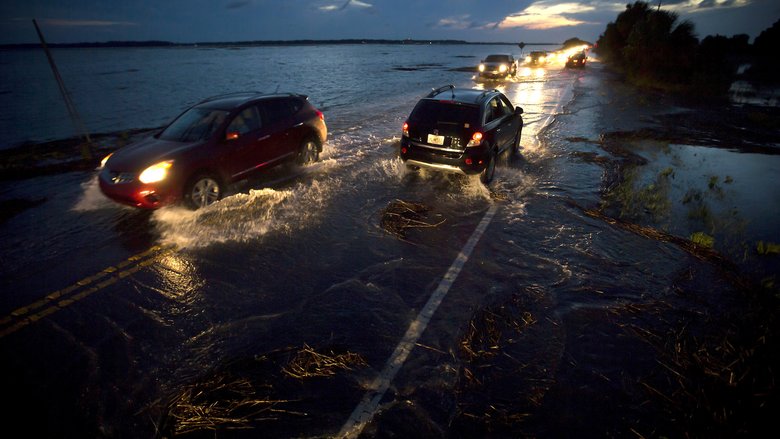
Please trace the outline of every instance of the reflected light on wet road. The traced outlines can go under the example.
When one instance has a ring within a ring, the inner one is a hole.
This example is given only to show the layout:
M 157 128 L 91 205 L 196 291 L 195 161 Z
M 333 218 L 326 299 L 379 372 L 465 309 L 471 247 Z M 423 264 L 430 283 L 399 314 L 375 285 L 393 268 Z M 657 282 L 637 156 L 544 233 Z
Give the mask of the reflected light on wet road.
M 162 287 L 154 290 L 168 299 L 181 303 L 191 303 L 195 297 L 195 292 L 204 285 L 204 280 L 200 277 L 196 269 L 196 265 L 182 254 L 175 252 L 171 252 L 158 260 L 158 263 L 151 266 L 155 272 L 159 275 L 160 279 L 159 283 Z

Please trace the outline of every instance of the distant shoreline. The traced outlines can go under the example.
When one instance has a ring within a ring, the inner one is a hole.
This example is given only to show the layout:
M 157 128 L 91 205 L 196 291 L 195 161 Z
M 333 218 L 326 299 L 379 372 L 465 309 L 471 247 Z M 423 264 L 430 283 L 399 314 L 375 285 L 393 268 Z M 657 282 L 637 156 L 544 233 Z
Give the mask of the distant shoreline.
M 508 45 L 517 46 L 521 42 L 472 42 L 460 40 L 419 40 L 405 39 L 401 40 L 381 39 L 349 39 L 327 40 L 305 40 L 267 40 L 224 42 L 209 42 L 179 43 L 164 41 L 118 41 L 96 42 L 62 43 L 46 43 L 49 48 L 120 48 L 127 47 L 131 48 L 146 47 L 250 47 L 277 46 L 326 45 L 354 45 L 361 44 L 384 45 Z M 40 43 L 21 43 L 17 44 L 0 44 L 0 50 L 27 49 L 40 48 Z M 561 43 L 522 43 L 526 46 L 561 46 Z

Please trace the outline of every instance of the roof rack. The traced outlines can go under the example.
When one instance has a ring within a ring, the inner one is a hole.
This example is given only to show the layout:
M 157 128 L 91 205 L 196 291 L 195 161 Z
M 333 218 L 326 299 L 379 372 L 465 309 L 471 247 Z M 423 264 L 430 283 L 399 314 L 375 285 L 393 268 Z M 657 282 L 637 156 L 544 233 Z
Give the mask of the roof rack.
M 211 101 L 232 96 L 249 95 L 263 94 L 262 92 L 256 91 L 245 91 L 241 92 L 235 92 L 212 96 L 204 99 L 197 103 L 200 104 L 205 103 Z
M 195 105 L 198 105 L 219 99 L 227 98 L 233 96 L 249 95 L 252 96 L 258 95 L 265 96 L 298 96 L 308 100 L 308 96 L 303 94 L 288 92 L 271 92 L 249 91 L 245 91 L 241 92 L 235 92 L 212 96 L 202 100 Z
M 454 99 L 454 85 L 450 84 L 432 90 L 426 97 L 428 98 L 432 98 L 448 89 L 451 90 L 452 96 Z
M 495 92 L 499 92 L 498 91 L 497 89 L 486 89 L 485 91 L 484 89 L 480 95 L 480 97 L 482 97 L 489 93 Z

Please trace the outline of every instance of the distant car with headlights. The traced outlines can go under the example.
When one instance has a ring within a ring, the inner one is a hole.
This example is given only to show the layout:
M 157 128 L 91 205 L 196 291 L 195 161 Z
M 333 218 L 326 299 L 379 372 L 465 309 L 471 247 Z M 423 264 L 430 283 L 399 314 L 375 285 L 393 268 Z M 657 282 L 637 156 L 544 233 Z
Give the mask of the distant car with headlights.
M 583 51 L 573 54 L 568 57 L 566 62 L 565 67 L 570 68 L 584 68 L 587 61 L 587 57 L 586 52 Z
M 505 78 L 509 76 L 515 76 L 517 72 L 517 63 L 514 57 L 510 54 L 491 54 L 481 61 L 478 67 L 479 75 L 480 77 L 493 79 Z
M 100 189 L 105 196 L 119 203 L 145 209 L 153 209 L 180 202 L 192 209 L 208 206 L 222 198 L 227 185 L 285 162 L 295 161 L 303 165 L 319 160 L 319 155 L 327 138 L 327 130 L 323 113 L 310 103 L 307 96 L 293 93 L 273 94 L 246 92 L 211 97 L 196 104 L 182 113 L 163 129 L 153 136 L 119 149 L 102 160 L 98 177 Z
M 515 107 L 505 95 L 498 90 L 464 89 L 448 85 L 434 90 L 418 102 L 403 125 L 399 155 L 406 166 L 469 175 L 479 175 L 481 182 L 487 185 L 493 180 L 497 157 L 507 150 L 516 155 L 519 151 L 523 123 L 521 106 Z
M 525 63 L 532 65 L 542 65 L 547 63 L 548 55 L 547 51 L 531 51 L 530 54 L 525 57 Z

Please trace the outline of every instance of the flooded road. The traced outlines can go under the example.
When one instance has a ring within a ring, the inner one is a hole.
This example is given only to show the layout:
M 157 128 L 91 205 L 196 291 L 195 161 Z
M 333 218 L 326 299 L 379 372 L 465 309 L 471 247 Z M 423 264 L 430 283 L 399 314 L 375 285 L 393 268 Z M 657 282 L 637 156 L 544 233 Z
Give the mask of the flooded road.
M 1 384 L 12 403 L 2 420 L 40 437 L 331 437 L 335 436 L 390 437 L 679 437 L 687 431 L 697 437 L 726 437 L 758 431 L 778 403 L 775 392 L 765 393 L 773 376 L 757 374 L 748 385 L 727 372 L 776 362 L 776 339 L 755 345 L 768 321 L 755 327 L 752 360 L 715 345 L 754 311 L 743 272 L 748 260 L 736 261 L 725 248 L 729 263 L 687 245 L 691 232 L 704 231 L 721 241 L 721 235 L 698 224 L 681 226 L 687 210 L 676 193 L 694 189 L 755 220 L 740 245 L 780 242 L 776 219 L 778 179 L 764 193 L 760 209 L 728 193 L 744 180 L 738 169 L 727 171 L 735 186 L 726 186 L 724 169 L 685 173 L 690 146 L 665 143 L 652 150 L 640 134 L 617 142 L 617 132 L 639 132 L 659 125 L 657 117 L 683 109 L 621 87 L 597 62 L 582 70 L 520 68 L 517 79 L 487 84 L 475 80 L 470 73 L 439 70 L 421 78 L 406 71 L 408 82 L 424 82 L 387 99 L 324 112 L 331 133 L 320 163 L 303 169 L 285 168 L 236 186 L 225 200 L 195 213 L 174 207 L 149 213 L 114 205 L 99 194 L 93 173 L 74 173 L 2 183 L 4 199 L 27 199 L 34 205 L 0 224 L 2 241 L 0 351 L 6 367 Z M 525 111 L 521 158 L 503 157 L 489 191 L 475 179 L 406 170 L 396 156 L 401 126 L 417 99 L 444 79 L 458 86 L 498 88 Z M 679 177 L 665 194 L 672 205 L 659 217 L 618 216 L 614 187 L 651 180 L 671 165 Z M 386 213 L 399 200 L 419 206 L 419 226 L 395 235 L 382 226 Z M 776 274 L 776 258 L 760 258 L 751 253 L 750 262 L 760 261 L 758 280 Z M 703 397 L 708 385 L 735 397 L 728 407 Z M 721 172 L 722 198 L 707 195 L 712 174 Z M 780 169 L 777 154 L 760 154 L 767 173 Z M 635 165 L 635 179 L 613 180 L 612 175 Z M 698 352 L 695 365 L 684 354 Z

